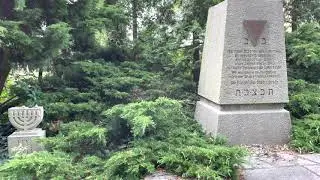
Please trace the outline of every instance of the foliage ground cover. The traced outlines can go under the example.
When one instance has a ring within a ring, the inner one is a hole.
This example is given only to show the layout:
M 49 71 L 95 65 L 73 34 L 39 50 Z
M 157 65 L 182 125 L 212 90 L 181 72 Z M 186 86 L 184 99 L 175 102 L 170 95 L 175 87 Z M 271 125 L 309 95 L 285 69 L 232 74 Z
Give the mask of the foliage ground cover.
M 193 177 L 201 179 L 224 179 L 233 176 L 235 172 L 235 166 L 241 164 L 246 153 L 243 149 L 236 147 L 228 147 L 224 140 L 216 139 L 205 136 L 198 124 L 185 114 L 181 102 L 165 98 L 159 98 L 154 101 L 144 101 L 122 105 L 118 105 L 111 108 L 103 113 L 103 119 L 98 126 L 87 122 L 76 121 L 62 125 L 59 135 L 42 140 L 48 151 L 29 155 L 23 155 L 16 157 L 0 167 L 0 175 L 7 178 L 28 177 L 39 179 L 63 178 L 68 179 L 71 175 L 73 179 L 95 179 L 99 177 L 109 179 L 140 179 L 145 175 L 153 172 L 160 168 L 185 177 Z M 56 173 L 60 173 L 58 177 Z

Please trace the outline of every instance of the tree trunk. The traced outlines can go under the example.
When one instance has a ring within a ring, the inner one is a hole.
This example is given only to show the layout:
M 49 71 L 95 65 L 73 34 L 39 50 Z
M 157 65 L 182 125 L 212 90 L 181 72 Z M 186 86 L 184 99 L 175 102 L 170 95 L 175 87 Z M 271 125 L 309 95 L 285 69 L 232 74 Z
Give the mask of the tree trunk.
M 197 83 L 198 83 L 200 74 L 200 51 L 199 34 L 198 36 L 197 32 L 193 32 L 193 45 L 194 49 L 193 56 L 193 63 L 192 61 L 193 67 L 193 81 Z
M 292 7 L 291 11 L 290 16 L 291 14 L 291 24 L 292 32 L 297 30 L 299 22 L 298 21 L 299 6 L 297 0 L 292 0 L 291 9 Z
M 0 0 L 0 15 L 1 19 L 12 19 L 14 10 L 15 1 L 13 0 Z
M 138 31 L 138 4 L 137 0 L 132 0 L 132 24 L 133 40 L 133 44 L 134 42 L 133 49 L 133 60 L 137 60 L 137 47 Z
M 4 48 L 0 48 L 0 96 L 2 92 L 5 85 L 6 80 L 9 74 L 11 67 L 10 68 L 9 58 L 9 54 L 8 50 Z M 3 20 L 9 20 L 13 18 L 14 6 L 15 5 L 13 0 L 0 0 L 0 19 Z
M 38 80 L 39 86 L 42 87 L 43 83 L 43 69 L 41 66 L 39 69 Z
M 135 42 L 138 38 L 138 19 L 137 4 L 137 0 L 132 0 L 132 16 L 133 20 L 132 18 L 133 22 L 133 39 Z
M 0 51 L 0 96 L 5 86 L 5 83 L 8 76 L 11 68 L 10 67 L 9 59 L 7 50 L 3 48 L 1 48 Z
M 17 97 L 13 97 L 0 104 L 0 114 L 2 114 L 6 112 L 7 112 L 8 109 L 12 107 L 17 106 L 23 101 L 20 99 L 16 96 Z

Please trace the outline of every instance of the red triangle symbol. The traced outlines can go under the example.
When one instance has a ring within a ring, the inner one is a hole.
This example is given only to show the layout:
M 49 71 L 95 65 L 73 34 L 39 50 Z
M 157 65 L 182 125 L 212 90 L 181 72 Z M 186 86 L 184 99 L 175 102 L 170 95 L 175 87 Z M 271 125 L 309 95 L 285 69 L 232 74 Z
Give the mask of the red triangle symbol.
M 265 26 L 267 22 L 266 20 L 244 20 L 243 23 L 244 26 L 247 31 L 249 39 L 251 42 L 253 46 L 257 46 L 258 42 L 259 39 L 263 32 L 265 28 Z

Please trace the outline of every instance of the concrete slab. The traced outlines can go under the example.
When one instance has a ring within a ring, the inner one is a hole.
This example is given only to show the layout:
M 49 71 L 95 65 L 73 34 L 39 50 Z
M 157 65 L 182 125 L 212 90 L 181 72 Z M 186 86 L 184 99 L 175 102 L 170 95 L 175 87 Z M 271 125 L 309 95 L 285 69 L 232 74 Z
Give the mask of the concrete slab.
M 301 166 L 310 165 L 314 165 L 318 164 L 312 161 L 307 160 L 299 158 L 297 161 L 298 165 L 303 165 Z
M 320 164 L 320 154 L 308 154 L 304 155 L 299 155 L 299 157 L 312 161 Z
M 320 176 L 320 165 L 315 165 L 317 166 L 303 166 L 306 168 L 316 174 Z M 319 178 L 320 180 L 320 177 Z
M 282 153 L 279 153 L 275 155 L 270 157 L 263 157 L 259 159 L 263 161 L 264 161 L 270 164 L 271 164 L 276 167 L 292 166 L 305 165 L 314 165 L 318 164 L 314 162 L 303 158 L 301 158 L 295 155 Z
M 320 177 L 306 169 L 302 167 L 296 166 L 294 167 L 281 167 L 269 169 L 261 169 L 247 170 L 244 172 L 244 176 L 245 180 L 320 180 Z
M 245 164 L 244 163 L 242 167 L 245 169 L 260 169 L 267 168 L 271 168 L 273 167 L 269 164 L 260 160 L 259 161 L 259 157 L 248 157 Z

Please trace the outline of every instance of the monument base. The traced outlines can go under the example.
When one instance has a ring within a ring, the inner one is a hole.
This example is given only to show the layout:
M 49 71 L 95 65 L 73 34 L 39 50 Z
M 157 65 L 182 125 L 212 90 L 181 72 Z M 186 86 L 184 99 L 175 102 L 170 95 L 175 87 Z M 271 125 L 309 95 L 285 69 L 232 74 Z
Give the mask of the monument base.
M 214 136 L 220 135 L 228 138 L 229 144 L 241 144 L 245 145 L 258 144 L 265 144 L 269 145 L 276 144 L 284 144 L 288 143 L 290 138 L 291 124 L 290 116 L 289 112 L 284 109 L 282 104 L 265 104 L 243 105 L 218 105 L 205 99 L 200 99 L 197 103 L 195 116 L 196 120 L 200 123 L 206 132 Z
M 9 136 L 8 137 L 8 146 L 9 156 L 12 156 L 17 153 L 24 153 L 26 154 L 38 151 L 42 151 L 44 149 L 42 145 L 34 140 L 46 137 L 46 131 L 38 128 L 37 129 L 25 131 L 17 131 L 12 134 Z

